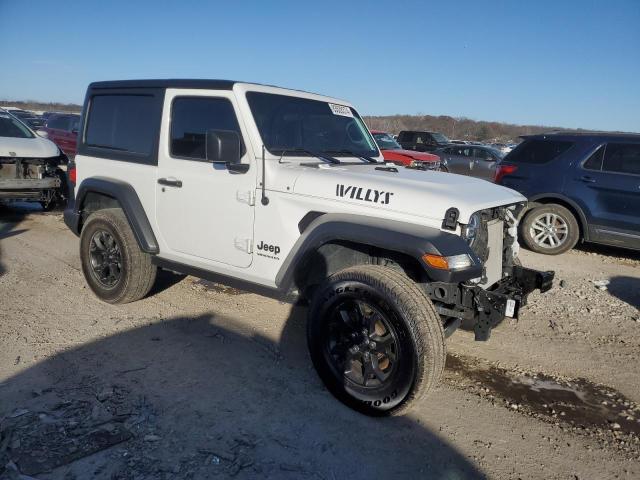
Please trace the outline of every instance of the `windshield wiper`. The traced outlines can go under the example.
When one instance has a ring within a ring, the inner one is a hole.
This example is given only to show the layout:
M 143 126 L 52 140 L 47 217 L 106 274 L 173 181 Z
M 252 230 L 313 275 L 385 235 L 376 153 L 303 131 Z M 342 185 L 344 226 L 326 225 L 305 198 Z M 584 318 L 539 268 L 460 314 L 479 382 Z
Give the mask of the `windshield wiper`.
M 272 148 L 272 150 L 277 151 L 281 151 L 280 160 L 281 161 L 283 156 L 287 153 L 305 153 L 311 156 L 316 157 L 329 163 L 334 164 L 340 164 L 341 162 L 337 159 L 326 154 L 326 152 L 317 152 L 299 147 L 295 148 L 286 148 L 282 149 L 278 148 Z
M 358 154 L 349 150 L 344 149 L 342 150 L 330 151 L 326 151 L 323 153 L 345 154 L 358 158 L 362 159 L 370 163 L 379 163 L 378 161 L 371 157 Z

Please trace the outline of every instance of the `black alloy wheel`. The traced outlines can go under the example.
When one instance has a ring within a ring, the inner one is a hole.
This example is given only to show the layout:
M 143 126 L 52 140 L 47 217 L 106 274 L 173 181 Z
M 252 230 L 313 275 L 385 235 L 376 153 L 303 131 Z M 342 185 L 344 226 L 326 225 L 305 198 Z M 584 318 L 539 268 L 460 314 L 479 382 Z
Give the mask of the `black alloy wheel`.
M 91 272 L 96 280 L 105 288 L 112 288 L 116 286 L 122 277 L 122 256 L 120 248 L 114 237 L 108 232 L 104 230 L 97 230 L 91 237 L 89 249 L 90 257 Z
M 374 305 L 364 300 L 346 299 L 334 305 L 328 316 L 323 333 L 323 342 L 326 359 L 336 374 L 343 376 L 345 381 L 361 387 L 379 387 L 390 379 L 395 372 L 400 349 L 396 333 L 386 315 Z

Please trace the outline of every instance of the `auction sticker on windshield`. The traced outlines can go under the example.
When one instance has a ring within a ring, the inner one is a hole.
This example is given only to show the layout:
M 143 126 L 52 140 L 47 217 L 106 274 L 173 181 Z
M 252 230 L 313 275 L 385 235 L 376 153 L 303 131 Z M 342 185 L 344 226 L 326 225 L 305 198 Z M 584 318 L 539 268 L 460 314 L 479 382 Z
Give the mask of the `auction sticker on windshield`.
M 353 115 L 350 108 L 346 106 L 335 104 L 330 103 L 328 104 L 333 113 L 333 114 L 343 116 L 349 117 L 353 117 Z

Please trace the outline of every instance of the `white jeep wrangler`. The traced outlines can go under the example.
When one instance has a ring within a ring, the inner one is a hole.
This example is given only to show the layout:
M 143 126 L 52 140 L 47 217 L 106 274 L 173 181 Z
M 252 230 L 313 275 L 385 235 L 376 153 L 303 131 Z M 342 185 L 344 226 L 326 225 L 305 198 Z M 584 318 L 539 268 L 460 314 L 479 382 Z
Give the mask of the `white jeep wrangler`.
M 91 83 L 86 94 L 75 165 L 70 166 L 73 194 L 65 213 L 65 222 L 80 238 L 80 254 L 87 283 L 100 299 L 114 304 L 139 300 L 149 292 L 159 268 L 201 277 L 290 301 L 309 301 L 308 344 L 313 363 L 328 389 L 349 406 L 369 415 L 399 414 L 437 384 L 445 363 L 445 339 L 463 322 L 474 328 L 477 340 L 487 340 L 491 329 L 507 316 L 516 317 L 532 289 L 549 290 L 554 274 L 522 268 L 517 260 L 516 223 L 526 198 L 511 190 L 481 180 L 441 172 L 407 169 L 385 164 L 373 138 L 356 110 L 348 102 L 309 93 L 255 84 L 213 80 L 140 80 Z

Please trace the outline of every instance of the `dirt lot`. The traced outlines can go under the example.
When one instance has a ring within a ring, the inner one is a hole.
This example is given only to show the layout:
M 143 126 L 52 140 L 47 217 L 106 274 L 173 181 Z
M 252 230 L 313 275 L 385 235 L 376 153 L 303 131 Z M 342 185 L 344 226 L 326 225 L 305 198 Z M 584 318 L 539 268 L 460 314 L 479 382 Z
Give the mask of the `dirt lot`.
M 472 334 L 461 330 L 449 340 L 448 366 L 442 385 L 411 414 L 401 418 L 373 419 L 356 414 L 333 399 L 320 383 L 307 356 L 304 337 L 304 309 L 235 290 L 163 273 L 151 297 L 125 307 L 101 304 L 86 287 L 79 267 L 78 240 L 65 228 L 60 215 L 4 209 L 0 215 L 0 478 L 19 478 L 19 473 L 42 479 L 193 478 L 388 478 L 536 478 L 553 479 L 640 478 L 640 256 L 629 252 L 593 247 L 550 258 L 522 251 L 523 264 L 557 271 L 554 289 L 546 295 L 533 295 L 519 322 L 504 322 L 486 343 L 474 343 Z M 608 280 L 606 287 L 593 282 Z

